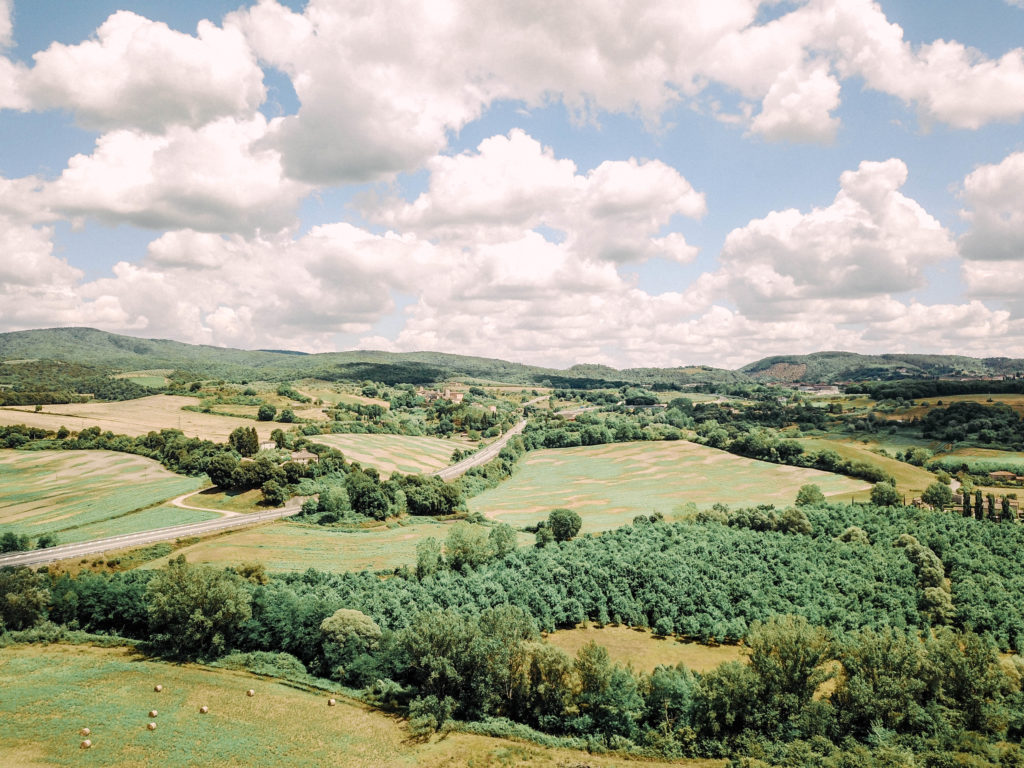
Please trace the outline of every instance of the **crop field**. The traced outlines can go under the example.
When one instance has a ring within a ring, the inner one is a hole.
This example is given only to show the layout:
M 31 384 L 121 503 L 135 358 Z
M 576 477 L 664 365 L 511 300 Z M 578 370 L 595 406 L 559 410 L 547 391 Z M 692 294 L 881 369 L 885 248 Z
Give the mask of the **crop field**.
M 219 403 L 211 403 L 210 409 L 217 414 L 225 414 L 255 420 L 260 406 Z M 299 404 L 290 404 L 286 404 L 278 407 L 278 417 L 282 408 L 290 408 L 295 414 L 297 418 L 314 421 L 325 421 L 329 418 L 323 412 L 323 406 L 306 406 Z M 278 423 L 273 426 L 285 429 L 292 425 L 286 423 L 284 424 Z
M 894 410 L 891 415 L 904 418 L 909 417 L 920 418 L 933 409 L 947 407 L 954 402 L 976 402 L 985 405 L 992 405 L 996 403 L 1003 403 L 1008 405 L 1019 415 L 1024 416 L 1024 394 L 982 394 L 955 395 L 930 398 L 918 401 L 918 405 Z
M 448 535 L 452 523 L 441 523 L 431 520 L 415 520 L 407 525 L 392 528 L 380 527 L 350 530 L 332 529 L 290 522 L 279 522 L 223 534 L 177 550 L 174 555 L 184 554 L 189 562 L 229 566 L 245 562 L 258 562 L 274 572 L 303 571 L 309 568 L 333 572 L 392 569 L 404 565 L 414 566 L 416 561 L 416 545 L 425 538 L 433 537 L 443 541 Z M 147 568 L 163 567 L 168 557 L 145 564 Z M 522 534 L 520 544 L 529 545 L 534 541 L 532 536 Z
M 650 672 L 659 665 L 675 666 L 681 662 L 692 670 L 704 673 L 727 661 L 743 659 L 743 647 L 736 645 L 725 645 L 713 646 L 692 642 L 685 642 L 671 637 L 658 638 L 645 629 L 609 625 L 603 627 L 583 626 L 572 629 L 555 631 L 547 636 L 547 642 L 573 655 L 587 643 L 592 641 L 606 648 L 612 661 L 624 666 L 631 666 L 636 671 Z
M 870 445 L 850 440 L 836 440 L 812 438 L 798 440 L 808 451 L 833 450 L 843 458 L 849 460 L 861 460 L 880 467 L 896 479 L 898 488 L 909 496 L 918 495 L 936 480 L 935 476 L 926 470 L 898 460 L 885 457 L 870 451 Z M 869 490 L 858 496 L 855 500 L 865 500 L 869 498 Z
M 171 369 L 153 369 L 149 370 L 145 370 L 126 372 L 117 375 L 113 378 L 126 379 L 141 386 L 157 388 L 163 387 L 167 385 L 169 381 L 168 376 L 174 371 Z
M 397 471 L 404 474 L 429 473 L 448 466 L 453 452 L 457 449 L 474 448 L 476 443 L 463 439 L 442 439 L 433 437 L 380 434 L 337 434 L 314 436 L 311 440 L 341 450 L 347 461 L 357 461 L 362 465 L 376 468 L 384 476 Z
M 411 739 L 403 720 L 339 696 L 337 707 L 327 707 L 327 692 L 284 684 L 243 672 L 146 660 L 129 649 L 63 645 L 21 645 L 0 649 L 0 722 L 0 754 L 5 765 L 32 768 L 47 766 L 117 766 L 129 768 L 204 766 L 222 768 L 261 765 L 295 768 L 335 765 L 357 768 L 397 768 L 465 765 L 489 768 L 518 764 L 553 768 L 585 762 L 593 767 L 625 764 L 623 759 L 541 747 L 494 738 L 456 733 L 423 741 Z M 644 762 L 642 766 L 722 766 L 725 761 Z M 80 749 L 82 727 L 90 728 L 91 749 Z M 199 714 L 201 705 L 209 707 L 209 714 Z M 153 691 L 156 684 L 164 686 L 160 694 Z
M 34 538 L 44 533 L 55 533 L 62 544 L 214 518 L 216 514 L 163 506 L 162 502 L 198 488 L 204 483 L 199 479 L 173 474 L 152 460 L 129 454 L 106 451 L 45 451 L 31 452 L 4 450 L 0 453 L 0 533 L 10 531 Z
M 824 472 L 755 461 L 692 443 L 673 441 L 669 442 L 643 442 L 563 449 L 538 450 L 527 454 L 510 480 L 469 500 L 469 510 L 519 527 L 542 520 L 553 507 L 573 508 L 583 519 L 583 531 L 604 531 L 631 521 L 634 516 L 660 511 L 668 518 L 690 501 L 704 509 L 719 501 L 733 506 L 760 503 L 791 504 L 801 484 L 816 483 L 826 495 L 847 495 L 870 488 L 867 483 Z
M 35 412 L 33 407 L 14 407 L 0 408 L 0 426 L 20 424 L 54 430 L 64 426 L 74 431 L 97 425 L 101 430 L 135 437 L 166 428 L 180 429 L 185 435 L 225 443 L 231 431 L 240 426 L 255 427 L 261 440 L 267 440 L 272 430 L 281 425 L 271 422 L 257 422 L 247 419 L 181 410 L 186 405 L 197 405 L 202 402 L 197 398 L 185 396 L 156 395 L 139 399 L 119 402 L 45 405 L 40 412 Z

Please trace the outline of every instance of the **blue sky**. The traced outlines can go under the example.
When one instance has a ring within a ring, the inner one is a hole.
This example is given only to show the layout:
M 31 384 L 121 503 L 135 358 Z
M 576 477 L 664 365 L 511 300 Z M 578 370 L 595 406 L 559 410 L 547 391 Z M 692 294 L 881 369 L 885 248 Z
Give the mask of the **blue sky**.
M 836 349 L 1024 356 L 1024 273 L 1024 130 L 1024 6 L 1009 0 L 882 0 L 657 0 L 497 6 L 406 0 L 361 4 L 336 0 L 81 3 L 0 1 L 0 331 L 82 324 L 133 335 L 248 348 L 441 350 L 553 365 L 740 365 L 766 355 Z

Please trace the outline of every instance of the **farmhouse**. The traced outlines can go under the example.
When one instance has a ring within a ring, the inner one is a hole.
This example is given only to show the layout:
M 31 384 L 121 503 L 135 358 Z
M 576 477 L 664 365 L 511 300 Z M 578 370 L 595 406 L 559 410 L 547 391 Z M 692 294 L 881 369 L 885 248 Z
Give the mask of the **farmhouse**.
M 272 440 L 268 440 L 259 442 L 258 447 L 259 451 L 268 450 L 276 450 L 277 446 L 276 442 Z
M 300 464 L 306 464 L 318 462 L 319 458 L 317 454 L 304 450 L 291 452 L 291 461 Z
M 989 472 L 989 478 L 994 481 L 1001 482 L 1019 482 L 1022 478 L 1018 476 L 1013 472 L 999 470 L 1001 471 Z

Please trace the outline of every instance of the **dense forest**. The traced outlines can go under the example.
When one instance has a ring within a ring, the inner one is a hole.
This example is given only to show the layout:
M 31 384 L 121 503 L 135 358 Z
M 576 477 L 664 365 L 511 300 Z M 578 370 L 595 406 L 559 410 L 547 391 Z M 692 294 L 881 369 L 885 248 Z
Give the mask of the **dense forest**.
M 750 527 L 751 509 L 703 516 L 694 522 L 670 524 L 642 517 L 616 531 L 518 551 L 490 529 L 459 523 L 445 542 L 424 542 L 416 566 L 384 574 L 315 572 L 269 576 L 256 566 L 222 571 L 174 560 L 165 570 L 67 576 L 10 569 L 0 572 L 3 624 L 11 632 L 61 633 L 57 626 L 136 638 L 153 652 L 179 658 L 211 658 L 229 654 L 337 680 L 363 691 L 367 700 L 405 712 L 414 730 L 429 731 L 456 719 L 493 733 L 526 733 L 579 746 L 663 755 L 752 756 L 789 765 L 882 765 L 885 754 L 918 755 L 924 765 L 939 765 L 939 754 L 970 753 L 973 765 L 1017 764 L 1021 753 L 1001 740 L 1019 741 L 1024 723 L 1019 667 L 999 661 L 998 650 L 1018 650 L 1024 642 L 1024 612 L 1018 599 L 1024 585 L 1024 528 L 920 510 L 848 505 L 802 507 L 803 524 L 762 531 Z M 681 667 L 661 667 L 647 675 L 613 665 L 602 648 L 587 646 L 574 658 L 543 642 L 539 633 L 585 620 L 651 627 L 659 634 L 723 642 L 746 640 L 748 663 L 729 663 L 702 675 Z

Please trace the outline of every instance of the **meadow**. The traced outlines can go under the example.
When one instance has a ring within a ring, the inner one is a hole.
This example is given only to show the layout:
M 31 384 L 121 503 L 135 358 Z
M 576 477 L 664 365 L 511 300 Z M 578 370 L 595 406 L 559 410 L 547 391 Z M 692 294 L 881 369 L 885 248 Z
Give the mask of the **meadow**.
M 457 449 L 470 449 L 476 447 L 477 443 L 462 439 L 444 439 L 431 437 L 382 434 L 337 434 L 315 436 L 310 438 L 315 442 L 341 450 L 347 461 L 357 461 L 362 465 L 376 468 L 384 477 L 396 472 L 405 474 L 430 473 L 448 466 L 453 452 Z
M 0 509 L 0 534 L 9 531 L 35 538 L 44 533 L 55 534 L 62 544 L 214 518 L 216 514 L 183 509 L 161 504 L 167 500 L 199 488 L 204 484 L 203 479 L 173 474 L 148 458 L 110 451 L 43 451 L 29 452 L 2 450 L 0 454 L 0 496 L 4 501 Z
M 682 662 L 691 670 L 705 673 L 725 662 L 744 659 L 743 647 L 739 645 L 709 645 L 684 641 L 671 637 L 660 638 L 653 635 L 649 629 L 628 627 L 620 625 L 583 625 L 573 629 L 559 630 L 547 635 L 546 641 L 574 656 L 578 650 L 591 641 L 606 648 L 612 661 L 623 666 L 630 666 L 636 671 L 650 672 L 660 665 L 674 666 Z
M 338 706 L 327 707 L 328 692 L 239 672 L 190 664 L 176 665 L 151 661 L 126 648 L 101 648 L 73 645 L 16 645 L 0 649 L 0 722 L 0 751 L 5 765 L 32 768 L 66 765 L 180 768 L 199 765 L 220 768 L 266 765 L 288 768 L 341 765 L 351 768 L 396 768 L 471 765 L 480 768 L 515 765 L 556 767 L 581 764 L 581 759 L 593 767 L 623 765 L 623 758 L 593 755 L 462 733 L 421 740 L 411 738 L 402 720 L 336 694 Z M 722 766 L 725 761 L 644 762 L 642 766 Z M 91 749 L 80 749 L 82 727 L 90 728 Z M 209 714 L 199 714 L 201 705 L 209 707 Z M 155 731 L 146 729 L 149 722 L 157 723 Z
M 519 527 L 544 519 L 552 508 L 568 507 L 582 516 L 584 533 L 612 529 L 631 521 L 634 516 L 659 512 L 672 520 L 689 501 L 704 509 L 719 501 L 734 507 L 767 502 L 782 506 L 792 503 L 801 484 L 816 483 L 826 496 L 848 496 L 870 488 L 866 483 L 829 473 L 756 461 L 684 441 L 640 442 L 576 448 L 539 450 L 527 454 L 511 478 L 499 486 L 481 493 L 468 502 L 470 511 Z
M 38 413 L 32 407 L 24 406 L 0 408 L 0 426 L 23 424 L 55 431 L 62 426 L 74 431 L 96 426 L 105 431 L 132 436 L 137 436 L 167 428 L 179 429 L 188 436 L 224 443 L 236 427 L 256 427 L 260 440 L 268 440 L 271 431 L 281 425 L 271 422 L 258 422 L 248 419 L 183 410 L 184 406 L 202 405 L 200 398 L 172 395 L 155 395 L 128 401 L 44 405 Z

